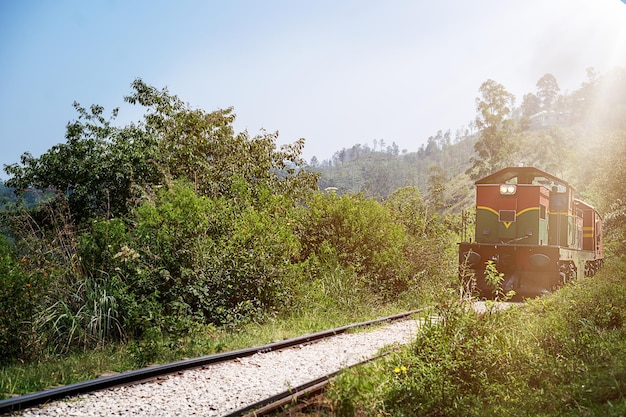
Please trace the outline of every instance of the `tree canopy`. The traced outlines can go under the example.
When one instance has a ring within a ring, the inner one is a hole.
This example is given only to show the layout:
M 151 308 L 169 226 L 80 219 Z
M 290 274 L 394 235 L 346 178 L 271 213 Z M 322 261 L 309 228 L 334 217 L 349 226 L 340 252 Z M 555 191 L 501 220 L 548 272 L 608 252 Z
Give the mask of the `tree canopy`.
M 302 169 L 305 164 L 301 156 L 304 139 L 277 149 L 278 133 L 263 132 L 251 138 L 247 131 L 236 134 L 233 127 L 235 116 L 232 108 L 221 109 L 210 112 L 193 108 L 164 88 L 159 90 L 137 78 L 132 84 L 133 92 L 125 98 L 126 102 L 146 108 L 142 122 L 120 127 L 112 125 L 118 113 L 116 108 L 109 119 L 105 118 L 103 106 L 92 105 L 88 110 L 74 102 L 79 117 L 67 125 L 66 142 L 54 146 L 37 159 L 28 152 L 22 155 L 20 163 L 7 166 L 5 170 L 11 177 L 6 184 L 20 192 L 32 188 L 52 190 L 67 199 L 74 219 L 78 224 L 97 217 L 115 217 L 124 215 L 141 191 L 174 179 L 185 179 L 193 184 L 198 193 L 208 196 L 222 196 L 228 193 L 234 178 L 242 178 L 253 186 L 266 186 L 278 193 L 300 194 L 317 186 L 317 174 Z
M 480 133 L 480 138 L 474 145 L 476 156 L 471 158 L 471 167 L 467 172 L 474 180 L 504 167 L 509 163 L 509 157 L 514 147 L 512 139 L 515 124 L 511 118 L 511 114 L 515 99 L 514 95 L 508 92 L 504 86 L 492 80 L 488 80 L 480 86 L 481 97 L 476 98 L 476 108 L 478 113 L 474 122 Z

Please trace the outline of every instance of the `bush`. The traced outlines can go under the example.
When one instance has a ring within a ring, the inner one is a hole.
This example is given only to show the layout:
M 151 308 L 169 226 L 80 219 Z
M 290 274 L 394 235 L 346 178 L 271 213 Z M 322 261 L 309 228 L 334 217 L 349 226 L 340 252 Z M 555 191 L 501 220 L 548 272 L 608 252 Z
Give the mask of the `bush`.
M 417 291 L 434 293 L 442 288 L 445 284 L 450 284 L 456 268 L 456 247 L 449 218 L 442 217 L 425 204 L 418 189 L 414 187 L 404 187 L 391 194 L 384 205 L 389 211 L 394 222 L 403 225 L 406 231 L 407 238 L 403 249 L 406 273 L 411 288 Z
M 30 260 L 26 257 L 16 261 L 14 252 L 4 236 L 0 235 L 0 309 L 1 313 L 0 318 L 0 363 L 5 364 L 15 359 L 30 359 L 41 347 L 41 341 L 37 330 L 33 325 L 38 306 L 46 292 L 47 284 L 46 275 L 36 272 L 28 272 Z
M 384 298 L 390 298 L 407 289 L 406 276 L 403 275 L 403 248 L 406 241 L 406 236 L 403 227 L 395 223 L 388 212 L 380 203 L 360 195 L 350 195 L 338 196 L 334 194 L 326 195 L 317 192 L 307 202 L 297 226 L 297 233 L 302 244 L 301 259 L 303 261 L 310 257 L 325 258 L 330 251 L 343 268 L 350 268 L 368 284 L 369 288 Z
M 247 320 L 263 311 L 284 305 L 287 301 L 292 270 L 290 259 L 297 253 L 298 243 L 291 231 L 288 215 L 289 202 L 268 192 L 252 201 L 248 186 L 243 182 L 235 182 L 234 191 L 239 196 L 231 199 L 199 197 L 190 185 L 178 182 L 159 192 L 153 201 L 147 201 L 138 208 L 132 233 L 134 249 L 128 249 L 139 256 L 128 262 L 120 277 L 132 288 L 140 306 L 146 298 L 150 304 L 154 302 L 162 306 L 165 320 L 173 324 L 188 319 L 202 323 L 229 324 Z
M 605 269 L 592 279 L 584 279 L 564 288 L 558 292 L 497 314 L 490 310 L 485 314 L 475 313 L 468 304 L 451 297 L 443 298 L 439 305 L 440 321 L 427 323 L 411 345 L 406 350 L 357 372 L 368 382 L 358 381 L 359 386 L 377 387 L 356 397 L 352 396 L 355 376 L 352 372 L 340 380 L 331 395 L 339 415 L 379 415 L 410 416 L 414 415 L 467 416 L 586 415 L 590 416 L 621 415 L 626 411 L 626 365 L 623 360 L 626 350 L 626 300 L 625 267 Z

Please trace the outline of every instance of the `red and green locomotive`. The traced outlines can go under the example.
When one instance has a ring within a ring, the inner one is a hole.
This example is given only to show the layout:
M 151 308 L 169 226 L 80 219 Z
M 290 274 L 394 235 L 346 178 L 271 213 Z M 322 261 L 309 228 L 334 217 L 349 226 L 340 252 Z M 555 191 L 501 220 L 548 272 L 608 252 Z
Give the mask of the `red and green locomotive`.
M 518 298 L 538 296 L 552 291 L 570 281 L 581 277 L 594 275 L 603 262 L 602 225 L 601 217 L 593 207 L 575 198 L 575 189 L 566 182 L 550 174 L 531 167 L 509 167 L 476 181 L 476 216 L 474 241 L 459 243 L 459 260 L 461 276 L 475 281 L 476 288 L 484 298 L 493 296 L 493 289 L 485 279 L 485 267 L 491 261 L 499 273 L 504 274 L 502 289 L 506 292 L 513 290 Z

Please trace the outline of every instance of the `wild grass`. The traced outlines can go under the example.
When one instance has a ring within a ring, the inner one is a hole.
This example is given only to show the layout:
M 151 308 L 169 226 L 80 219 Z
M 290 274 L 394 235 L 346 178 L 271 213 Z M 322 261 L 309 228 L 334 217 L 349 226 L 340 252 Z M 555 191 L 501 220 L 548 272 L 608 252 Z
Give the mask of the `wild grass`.
M 422 415 L 445 416 L 620 416 L 626 413 L 626 266 L 611 266 L 595 277 L 579 281 L 552 295 L 527 302 L 523 306 L 496 313 L 492 309 L 481 315 L 468 308 L 468 302 L 450 297 L 441 299 L 439 306 L 444 313 L 443 320 L 427 324 L 411 346 L 399 353 L 363 368 L 347 371 L 335 384 L 329 395 L 333 407 L 332 414 L 348 416 L 409 416 Z
M 61 385 L 84 381 L 112 372 L 121 372 L 155 364 L 165 363 L 227 351 L 252 347 L 348 324 L 359 321 L 364 321 L 405 311 L 408 305 L 404 302 L 382 305 L 373 300 L 364 303 L 356 310 L 350 301 L 341 308 L 338 302 L 333 309 L 330 294 L 317 288 L 312 290 L 310 296 L 320 301 L 323 297 L 328 297 L 324 303 L 311 304 L 309 308 L 296 309 L 289 315 L 267 317 L 261 322 L 250 322 L 236 326 L 220 328 L 210 325 L 198 325 L 192 328 L 185 334 L 174 337 L 154 329 L 146 332 L 141 339 L 126 343 L 112 344 L 78 353 L 55 354 L 53 349 L 38 361 L 33 363 L 23 363 L 18 361 L 0 368 L 0 399 L 5 399 L 11 396 L 21 395 Z M 410 308 L 416 308 L 416 298 L 412 298 L 414 303 Z M 328 277 L 330 282 L 337 279 Z

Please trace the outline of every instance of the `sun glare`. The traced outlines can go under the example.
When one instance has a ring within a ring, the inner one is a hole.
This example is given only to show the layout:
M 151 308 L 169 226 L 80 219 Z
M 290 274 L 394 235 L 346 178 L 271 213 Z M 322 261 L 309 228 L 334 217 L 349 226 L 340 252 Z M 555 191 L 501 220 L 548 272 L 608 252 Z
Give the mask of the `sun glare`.
M 603 64 L 604 68 L 609 69 L 616 67 L 622 67 L 626 66 L 626 4 L 621 0 L 602 0 L 594 2 L 594 7 L 598 8 L 595 14 L 598 29 L 605 38 L 604 49 L 606 60 Z

